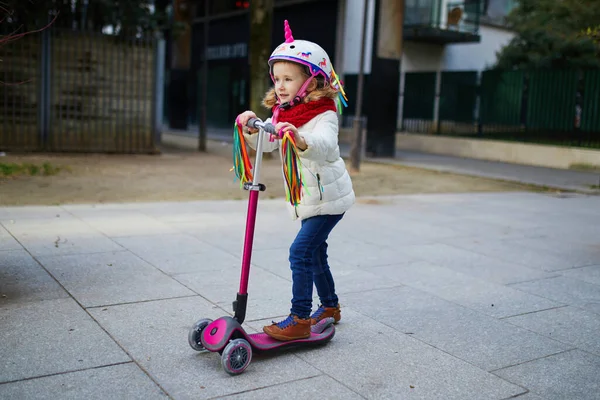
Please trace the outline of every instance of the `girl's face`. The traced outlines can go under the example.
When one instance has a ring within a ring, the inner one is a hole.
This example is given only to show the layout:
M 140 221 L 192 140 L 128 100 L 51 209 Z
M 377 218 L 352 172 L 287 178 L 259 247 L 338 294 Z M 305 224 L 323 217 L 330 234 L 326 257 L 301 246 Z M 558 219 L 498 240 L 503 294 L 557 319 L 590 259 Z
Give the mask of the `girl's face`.
M 276 93 L 281 103 L 284 103 L 293 100 L 297 93 L 308 77 L 304 72 L 303 68 L 298 64 L 290 62 L 278 62 L 273 65 L 273 76 Z

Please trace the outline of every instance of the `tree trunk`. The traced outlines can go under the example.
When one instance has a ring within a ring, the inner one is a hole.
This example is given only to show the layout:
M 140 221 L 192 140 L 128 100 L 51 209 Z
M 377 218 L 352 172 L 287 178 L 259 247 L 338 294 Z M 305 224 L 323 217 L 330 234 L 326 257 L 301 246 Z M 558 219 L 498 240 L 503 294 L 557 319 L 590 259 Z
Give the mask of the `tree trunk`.
M 249 53 L 250 75 L 250 110 L 254 111 L 258 117 L 264 120 L 270 115 L 270 111 L 263 107 L 261 103 L 266 92 L 268 91 L 270 82 L 269 77 L 268 58 L 271 52 L 271 37 L 274 0 L 254 0 L 250 2 L 250 30 Z M 272 153 L 265 153 L 262 157 L 268 159 L 272 158 Z
M 250 2 L 250 34 L 249 51 L 250 73 L 250 109 L 256 113 L 258 117 L 264 120 L 270 113 L 261 104 L 262 99 L 269 88 L 269 70 L 267 61 L 271 51 L 271 35 L 273 15 L 273 0 L 255 0 Z
M 185 24 L 185 29 L 181 35 L 174 41 L 172 52 L 171 68 L 182 70 L 189 70 L 191 62 L 191 22 L 192 18 L 191 5 L 188 0 L 174 0 L 173 7 L 173 18 L 175 22 L 179 22 Z

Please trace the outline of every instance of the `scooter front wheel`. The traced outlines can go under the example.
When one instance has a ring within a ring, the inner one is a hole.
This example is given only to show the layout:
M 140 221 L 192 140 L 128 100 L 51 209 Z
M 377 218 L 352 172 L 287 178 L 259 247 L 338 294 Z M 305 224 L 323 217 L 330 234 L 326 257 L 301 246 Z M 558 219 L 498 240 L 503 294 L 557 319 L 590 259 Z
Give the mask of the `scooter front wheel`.
M 201 319 L 194 324 L 190 330 L 188 334 L 188 341 L 190 345 L 193 349 L 197 351 L 201 351 L 205 350 L 201 340 L 202 331 L 213 321 L 210 319 Z
M 252 357 L 252 348 L 248 341 L 244 339 L 234 339 L 226 346 L 222 354 L 222 364 L 225 371 L 231 375 L 237 375 L 242 373 L 247 368 L 251 361 Z

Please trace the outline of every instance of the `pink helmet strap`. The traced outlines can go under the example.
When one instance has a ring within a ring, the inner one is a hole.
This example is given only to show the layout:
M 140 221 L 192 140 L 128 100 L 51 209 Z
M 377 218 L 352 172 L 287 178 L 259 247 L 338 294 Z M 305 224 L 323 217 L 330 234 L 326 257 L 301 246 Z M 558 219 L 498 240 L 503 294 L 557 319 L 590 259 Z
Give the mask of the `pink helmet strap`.
M 312 81 L 314 79 L 314 75 L 311 75 L 304 83 L 298 91 L 295 97 L 295 98 L 300 97 L 298 98 L 303 99 L 306 95 L 307 90 L 308 86 Z
M 303 100 L 307 93 L 307 88 L 308 86 L 314 78 L 314 75 L 311 75 L 304 83 L 300 88 L 293 99 L 290 101 L 279 105 L 279 107 L 284 108 L 288 108 L 293 106 L 299 103 Z

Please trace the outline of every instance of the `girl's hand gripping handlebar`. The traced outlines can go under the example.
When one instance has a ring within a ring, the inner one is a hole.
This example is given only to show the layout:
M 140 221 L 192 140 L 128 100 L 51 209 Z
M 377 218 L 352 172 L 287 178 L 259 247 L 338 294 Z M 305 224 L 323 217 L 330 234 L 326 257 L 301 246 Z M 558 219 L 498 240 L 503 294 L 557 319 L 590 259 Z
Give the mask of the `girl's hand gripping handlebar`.
M 275 138 L 280 138 L 276 130 L 274 125 L 270 123 L 265 123 L 261 120 L 257 118 L 252 118 L 248 120 L 247 126 L 256 129 L 262 128 L 261 129 L 270 134 L 270 140 L 271 142 L 275 140 Z

